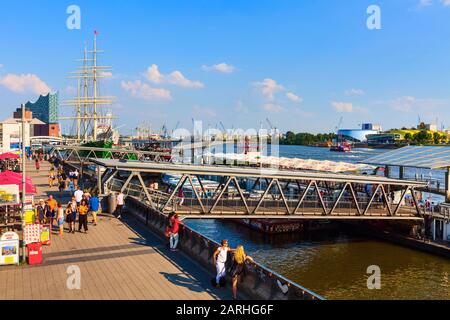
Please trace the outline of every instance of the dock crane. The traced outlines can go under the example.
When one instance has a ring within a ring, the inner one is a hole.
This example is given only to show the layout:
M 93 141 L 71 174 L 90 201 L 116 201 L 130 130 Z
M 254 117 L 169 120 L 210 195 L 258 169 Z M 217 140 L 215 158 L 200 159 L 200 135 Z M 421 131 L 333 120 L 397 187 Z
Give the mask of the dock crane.
M 172 131 L 172 135 L 173 137 L 173 133 L 178 129 L 180 125 L 180 121 L 178 121 L 175 126 L 173 130 Z
M 278 128 L 274 126 L 270 120 L 268 119 L 270 118 L 266 118 L 266 122 L 268 123 L 270 128 L 270 132 L 269 136 L 272 137 L 277 135 L 278 133 Z

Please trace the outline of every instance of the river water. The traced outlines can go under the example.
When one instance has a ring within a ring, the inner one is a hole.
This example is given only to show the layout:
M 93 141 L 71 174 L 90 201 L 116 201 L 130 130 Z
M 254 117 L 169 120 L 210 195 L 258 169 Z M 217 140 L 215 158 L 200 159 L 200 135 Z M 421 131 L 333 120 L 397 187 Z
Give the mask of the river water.
M 258 261 L 276 272 L 329 299 L 450 299 L 450 260 L 406 248 L 359 234 L 346 228 L 338 231 L 324 231 L 311 234 L 298 234 L 267 236 L 231 221 L 219 220 L 185 220 L 185 223 L 205 235 L 217 241 L 228 239 L 232 247 L 243 244 L 248 254 Z M 318 148 L 295 146 L 280 146 L 280 156 L 322 160 L 357 162 L 385 151 L 382 150 L 358 149 L 350 153 L 333 153 L 324 148 Z M 381 271 L 381 290 L 371 290 L 367 288 L 367 268 L 373 265 L 379 266 Z M 439 176 L 440 172 L 433 172 L 434 176 Z

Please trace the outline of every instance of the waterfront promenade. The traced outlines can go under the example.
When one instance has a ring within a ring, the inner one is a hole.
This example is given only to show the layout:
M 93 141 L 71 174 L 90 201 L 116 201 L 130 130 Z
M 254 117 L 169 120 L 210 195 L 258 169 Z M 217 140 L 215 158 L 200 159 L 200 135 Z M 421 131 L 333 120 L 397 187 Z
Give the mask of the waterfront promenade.
M 61 238 L 54 232 L 51 246 L 44 247 L 44 264 L 37 266 L 16 266 L 0 267 L 0 300 L 19 300 L 23 299 L 42 300 L 61 300 L 65 299 L 88 300 L 120 299 L 131 300 L 139 299 L 160 300 L 206 300 L 231 298 L 231 293 L 229 289 L 218 290 L 211 288 L 210 281 L 211 275 L 204 269 L 181 252 L 171 253 L 162 240 L 132 218 L 125 218 L 123 222 L 108 216 L 101 216 L 97 226 L 89 225 L 89 233 L 64 234 Z M 47 184 L 48 163 L 43 162 L 39 174 L 30 161 L 26 167 L 38 190 L 37 198 L 44 198 L 53 193 L 58 199 L 56 188 L 50 190 Z M 67 269 L 71 266 L 79 266 L 81 274 L 81 290 L 68 290 L 66 283 L 68 278 Z

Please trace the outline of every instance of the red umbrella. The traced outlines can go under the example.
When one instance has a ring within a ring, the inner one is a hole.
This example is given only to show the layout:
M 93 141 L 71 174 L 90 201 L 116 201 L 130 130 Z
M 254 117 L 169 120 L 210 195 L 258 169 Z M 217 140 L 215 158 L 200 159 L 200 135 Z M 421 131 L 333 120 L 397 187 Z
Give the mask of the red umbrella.
M 13 159 L 20 159 L 20 156 L 16 154 L 8 152 L 9 153 L 6 153 L 0 154 L 0 160 Z
M 14 184 L 19 185 L 19 190 L 22 191 L 22 175 L 19 173 L 17 173 L 9 171 L 5 171 L 0 173 L 0 185 L 9 185 Z M 31 178 L 27 177 L 26 178 L 26 193 L 37 193 L 36 187 L 33 184 Z

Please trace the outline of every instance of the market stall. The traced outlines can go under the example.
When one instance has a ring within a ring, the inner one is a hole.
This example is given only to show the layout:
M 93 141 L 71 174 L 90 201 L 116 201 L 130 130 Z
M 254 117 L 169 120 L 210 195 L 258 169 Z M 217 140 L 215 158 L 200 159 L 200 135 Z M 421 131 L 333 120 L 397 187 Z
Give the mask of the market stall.
M 22 174 L 9 171 L 0 172 L 0 231 L 21 229 L 22 221 L 20 202 L 20 194 L 22 191 Z M 34 216 L 33 201 L 34 195 L 37 191 L 30 178 L 26 178 L 25 190 L 26 194 L 26 220 L 31 223 L 34 223 Z
M 18 171 L 20 170 L 20 166 L 19 161 L 20 157 L 18 154 L 12 153 L 2 153 L 4 154 L 0 154 L 0 167 L 2 172 L 5 171 Z

